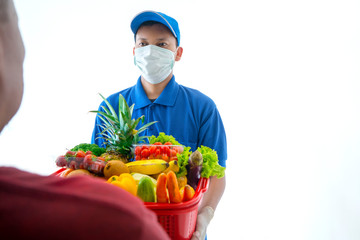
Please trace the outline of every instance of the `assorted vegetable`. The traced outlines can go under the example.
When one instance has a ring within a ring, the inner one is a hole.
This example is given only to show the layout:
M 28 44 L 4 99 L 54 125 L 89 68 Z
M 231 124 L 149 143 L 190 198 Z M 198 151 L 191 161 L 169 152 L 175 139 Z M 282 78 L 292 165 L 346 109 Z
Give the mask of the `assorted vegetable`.
M 71 151 L 75 151 L 75 152 L 80 150 L 84 152 L 91 151 L 93 155 L 98 156 L 99 156 L 104 153 L 105 153 L 106 149 L 104 148 L 99 147 L 97 144 L 81 143 L 72 148 Z
M 172 144 L 170 145 L 182 145 L 171 135 L 167 135 L 163 132 L 160 132 L 158 136 L 157 137 L 153 135 L 152 136 L 148 138 L 148 140 L 150 144 L 155 144 L 153 143 L 159 142 L 163 144 L 164 144 L 168 142 Z
M 190 185 L 186 185 L 180 189 L 180 193 L 182 201 L 183 202 L 185 202 L 190 200 L 194 197 L 195 193 L 195 191 Z
M 157 202 L 160 203 L 168 203 L 169 201 L 169 199 L 167 191 L 167 176 L 165 173 L 161 173 L 158 177 L 156 187 Z
M 218 156 L 215 150 L 205 146 L 201 146 L 198 150 L 201 154 L 203 158 L 203 165 L 201 173 L 201 177 L 208 178 L 212 176 L 216 176 L 217 178 L 221 178 L 225 176 L 225 170 L 226 168 L 219 165 L 218 162 Z
M 145 202 L 156 202 L 156 196 L 154 187 L 155 187 L 153 183 L 149 177 L 142 177 L 139 182 L 138 184 L 137 195 L 140 198 Z
M 146 202 L 171 203 L 179 203 L 188 201 L 192 199 L 201 177 L 206 178 L 213 176 L 220 178 L 225 176 L 225 168 L 219 165 L 217 151 L 205 146 L 198 147 L 196 151 L 192 152 L 190 147 L 183 146 L 172 136 L 162 132 L 157 136 L 148 137 L 138 135 L 154 122 L 142 125 L 139 129 L 135 129 L 139 122 L 144 120 L 144 115 L 137 119 L 132 119 L 133 105 L 129 107 L 122 95 L 119 95 L 119 110 L 117 114 L 108 101 L 101 95 L 106 105 L 102 107 L 102 111 L 94 111 L 103 122 L 101 136 L 106 142 L 106 149 L 95 144 L 83 143 L 77 145 L 56 159 L 56 166 L 67 168 L 60 176 L 65 177 L 70 177 L 82 175 L 101 177 L 107 183 L 121 188 Z M 149 144 L 137 145 L 147 138 Z
M 98 175 L 102 175 L 103 174 L 103 170 L 105 166 L 105 161 L 102 157 L 98 157 L 94 155 L 93 155 L 91 151 L 87 151 L 85 152 L 81 150 L 79 150 L 75 152 L 73 151 L 67 151 L 65 155 L 62 155 L 57 158 L 55 162 L 58 167 L 65 167 L 73 170 L 82 169 L 88 170 L 90 172 Z
M 99 126 L 102 130 L 97 137 L 104 140 L 106 145 L 106 150 L 111 154 L 116 154 L 122 157 L 131 159 L 131 152 L 133 144 L 136 144 L 140 142 L 144 142 L 147 138 L 147 136 L 139 136 L 144 131 L 150 126 L 157 122 L 152 122 L 144 124 L 145 115 L 143 115 L 136 119 L 132 118 L 133 114 L 134 104 L 129 106 L 124 97 L 119 93 L 118 108 L 118 113 L 115 110 L 105 97 L 100 94 L 100 95 L 103 100 L 104 105 L 101 106 L 101 111 L 89 111 L 95 113 L 102 122 Z M 141 121 L 142 126 L 137 129 L 138 125 Z
M 178 177 L 185 176 L 187 175 L 187 167 L 189 158 L 191 154 L 191 148 L 189 147 L 185 147 L 182 153 L 177 155 L 179 167 L 179 172 L 177 174 Z
M 200 179 L 201 172 L 203 164 L 203 159 L 202 154 L 198 151 L 196 151 L 192 153 L 189 158 L 187 167 L 188 177 L 188 182 L 190 186 L 196 189 L 198 183 Z
M 182 153 L 183 149 L 183 146 L 179 145 L 174 145 L 173 146 L 171 142 L 165 142 L 164 144 L 160 142 L 155 142 L 154 144 L 148 145 L 145 144 L 141 145 L 133 145 L 135 146 L 134 151 L 135 160 L 159 159 L 162 159 L 168 162 L 173 160 L 177 160 L 177 155 L 178 153 Z
M 219 165 L 218 162 L 218 157 L 216 151 L 210 148 L 205 146 L 200 146 L 202 147 L 198 147 L 197 151 L 198 151 L 202 154 L 203 158 L 203 164 L 201 172 L 201 177 L 207 178 L 211 176 L 217 176 L 217 178 L 221 178 L 224 177 L 226 168 Z M 189 163 L 189 158 L 192 152 L 190 151 L 190 147 L 185 147 L 183 153 L 182 152 L 179 156 L 178 154 L 178 160 L 180 169 L 178 174 L 176 175 L 179 176 L 183 176 L 188 174 L 187 171 L 186 167 Z
M 176 176 L 174 172 L 173 171 L 169 171 L 171 172 L 167 173 L 167 186 L 169 197 L 170 203 L 180 203 L 182 200 L 180 194 L 180 192 Z

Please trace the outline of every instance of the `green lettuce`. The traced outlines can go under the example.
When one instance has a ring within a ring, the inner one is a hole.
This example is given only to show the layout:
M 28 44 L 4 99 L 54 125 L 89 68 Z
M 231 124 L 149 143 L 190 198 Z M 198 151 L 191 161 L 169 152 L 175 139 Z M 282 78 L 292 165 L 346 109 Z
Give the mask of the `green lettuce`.
M 157 137 L 153 135 L 152 136 L 148 138 L 149 144 L 154 144 L 156 142 L 161 142 L 163 144 L 167 143 L 165 142 L 170 142 L 174 145 L 182 145 L 171 135 L 167 135 L 163 132 L 160 132 L 158 137 L 157 135 Z
M 202 155 L 203 157 L 203 162 L 201 174 L 201 177 L 208 178 L 211 176 L 216 176 L 217 178 L 221 178 L 225 176 L 225 170 L 226 168 L 219 165 L 218 162 L 218 156 L 216 151 L 210 148 L 205 146 L 202 146 L 197 149 Z
M 184 147 L 184 149 L 182 153 L 181 154 L 177 154 L 178 163 L 179 167 L 179 171 L 176 173 L 177 177 L 185 176 L 187 175 L 187 171 L 186 166 L 188 165 L 188 161 L 191 154 L 190 147 Z

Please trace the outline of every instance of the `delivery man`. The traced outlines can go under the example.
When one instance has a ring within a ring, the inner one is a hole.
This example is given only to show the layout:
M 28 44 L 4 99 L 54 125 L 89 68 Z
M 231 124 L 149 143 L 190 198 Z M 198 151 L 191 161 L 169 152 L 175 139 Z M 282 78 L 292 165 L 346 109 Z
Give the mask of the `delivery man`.
M 0 167 L 0 239 L 35 239 L 39 240 L 62 239 L 140 239 L 144 240 L 153 239 L 161 240 L 170 238 L 158 222 L 156 215 L 145 207 L 141 200 L 118 187 L 105 183 L 93 177 L 83 176 L 63 179 L 56 176 L 41 176 L 10 167 Z M 16 113 L 21 103 L 23 91 L 23 65 L 25 50 L 19 30 L 17 15 L 12 0 L 0 0 L 0 132 Z
M 212 148 L 217 151 L 220 165 L 225 167 L 227 156 L 227 148 L 225 130 L 220 115 L 214 102 L 208 97 L 197 90 L 180 85 L 175 80 L 173 69 L 175 62 L 180 61 L 183 53 L 183 49 L 180 44 L 180 33 L 178 22 L 173 18 L 163 13 L 154 11 L 144 11 L 135 16 L 131 23 L 131 29 L 134 34 L 135 44 L 133 51 L 135 65 L 139 68 L 141 75 L 134 86 L 113 94 L 107 98 L 114 109 L 118 110 L 118 97 L 121 93 L 129 105 L 135 104 L 132 117 L 138 118 L 145 114 L 145 123 L 156 121 L 158 122 L 150 126 L 143 134 L 147 136 L 157 135 L 161 132 L 174 136 L 177 141 L 186 146 L 190 146 L 193 152 L 202 145 Z M 196 230 L 193 235 L 192 240 L 199 239 L 203 240 L 206 236 L 206 230 L 225 189 L 225 178 L 218 179 L 213 176 L 210 180 L 210 185 L 199 209 Z M 100 137 L 102 120 L 97 116 L 91 142 L 105 148 L 104 140 Z M 99 111 L 105 106 L 104 102 L 99 106 Z

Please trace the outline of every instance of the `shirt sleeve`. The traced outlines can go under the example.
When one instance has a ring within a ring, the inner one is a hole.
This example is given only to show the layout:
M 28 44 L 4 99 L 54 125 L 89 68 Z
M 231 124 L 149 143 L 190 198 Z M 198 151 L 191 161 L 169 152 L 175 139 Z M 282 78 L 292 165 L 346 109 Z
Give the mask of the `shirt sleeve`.
M 206 114 L 204 114 L 203 121 L 200 127 L 199 134 L 199 146 L 203 145 L 213 149 L 217 152 L 218 156 L 219 163 L 222 167 L 226 167 L 227 153 L 227 148 L 226 135 L 223 123 L 221 117 L 217 108 L 215 104 L 212 106 L 207 108 Z
M 0 209 L 4 210 L 0 216 L 1 224 L 0 228 L 2 239 L 111 239 L 166 240 L 170 239 L 158 221 L 155 213 L 145 207 L 141 200 L 118 187 L 114 186 L 94 177 L 86 176 L 78 176 L 70 178 L 63 178 L 55 176 L 42 176 L 25 172 L 17 169 L 0 167 Z

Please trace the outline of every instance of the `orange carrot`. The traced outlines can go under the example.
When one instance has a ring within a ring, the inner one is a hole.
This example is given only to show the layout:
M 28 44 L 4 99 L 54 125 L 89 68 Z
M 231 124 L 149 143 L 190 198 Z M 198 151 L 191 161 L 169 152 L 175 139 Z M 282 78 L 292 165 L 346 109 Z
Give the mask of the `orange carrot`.
M 180 192 L 182 196 L 182 200 L 183 202 L 188 201 L 192 199 L 194 197 L 195 193 L 194 189 L 189 185 L 185 185 L 180 191 Z
M 157 202 L 160 203 L 168 203 L 169 201 L 168 195 L 167 192 L 167 176 L 165 173 L 161 173 L 158 177 L 156 187 Z
M 167 174 L 167 186 L 169 195 L 170 203 L 179 203 L 181 202 L 181 198 L 178 184 L 176 176 L 174 172 L 173 171 L 169 171 Z

